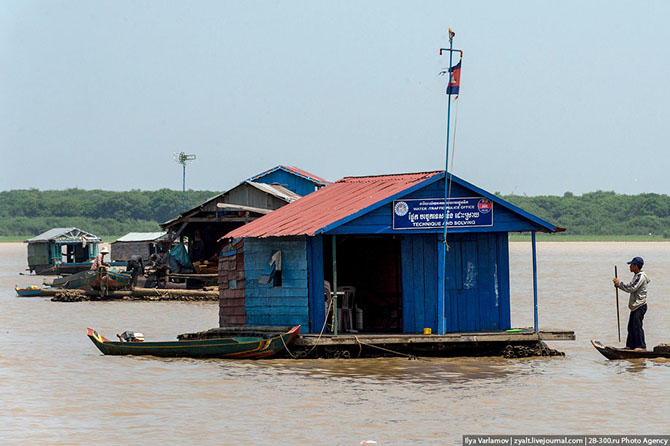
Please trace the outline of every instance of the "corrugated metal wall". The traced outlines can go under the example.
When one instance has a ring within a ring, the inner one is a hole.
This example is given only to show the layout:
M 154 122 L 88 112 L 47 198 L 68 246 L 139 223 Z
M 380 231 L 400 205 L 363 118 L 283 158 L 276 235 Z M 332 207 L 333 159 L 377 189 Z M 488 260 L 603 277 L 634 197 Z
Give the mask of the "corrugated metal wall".
M 299 324 L 309 328 L 308 279 L 307 242 L 306 237 L 286 237 L 259 239 L 251 238 L 245 239 L 244 246 L 245 294 L 247 325 L 252 326 L 293 326 Z M 281 251 L 282 261 L 282 282 L 281 286 L 259 283 L 260 276 L 267 272 L 272 255 L 277 251 Z

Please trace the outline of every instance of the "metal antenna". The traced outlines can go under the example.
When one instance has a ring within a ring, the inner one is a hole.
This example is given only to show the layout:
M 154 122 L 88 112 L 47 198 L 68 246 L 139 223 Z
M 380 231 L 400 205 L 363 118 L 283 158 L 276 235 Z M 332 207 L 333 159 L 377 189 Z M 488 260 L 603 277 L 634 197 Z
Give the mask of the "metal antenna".
M 175 160 L 182 165 L 183 169 L 183 183 L 182 206 L 182 212 L 186 211 L 185 210 L 185 181 L 186 163 L 196 159 L 196 154 L 185 154 L 183 151 L 178 154 L 174 155 Z

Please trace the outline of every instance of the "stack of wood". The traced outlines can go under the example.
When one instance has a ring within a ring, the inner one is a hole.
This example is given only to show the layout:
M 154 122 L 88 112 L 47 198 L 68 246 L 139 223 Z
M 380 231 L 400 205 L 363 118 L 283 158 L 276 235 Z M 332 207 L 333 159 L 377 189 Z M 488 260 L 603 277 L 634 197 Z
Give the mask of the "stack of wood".
M 197 273 L 206 274 L 216 274 L 218 271 L 218 261 L 206 260 L 195 262 L 193 264 L 194 269 Z

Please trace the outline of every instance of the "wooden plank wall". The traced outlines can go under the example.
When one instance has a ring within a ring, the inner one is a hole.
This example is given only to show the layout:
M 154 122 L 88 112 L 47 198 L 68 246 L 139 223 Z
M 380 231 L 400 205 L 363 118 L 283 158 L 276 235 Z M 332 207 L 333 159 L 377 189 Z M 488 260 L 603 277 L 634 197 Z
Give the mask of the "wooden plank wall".
M 401 241 L 401 260 L 403 303 L 403 333 L 420 333 L 425 328 L 430 328 L 437 333 L 437 295 L 438 269 L 434 267 L 438 262 L 438 236 L 434 234 L 417 234 L 413 236 L 404 236 Z
M 122 261 L 129 260 L 134 255 L 141 255 L 144 261 L 148 261 L 150 256 L 150 246 L 151 242 L 142 241 L 140 242 L 115 242 L 111 243 L 110 248 L 111 251 L 110 256 L 112 261 Z
M 244 250 L 244 240 L 239 240 L 234 246 L 231 242 L 223 248 L 220 255 L 218 267 L 219 297 L 219 327 L 246 326 L 245 289 Z
M 316 185 L 311 181 L 282 170 L 277 170 L 257 179 L 254 181 L 267 184 L 277 183 L 298 194 L 298 195 L 305 196 L 316 190 Z
M 248 326 L 293 326 L 299 324 L 309 328 L 309 306 L 307 244 L 306 237 L 275 237 L 261 239 L 251 238 L 245 239 L 244 252 L 246 318 Z M 261 276 L 266 270 L 272 256 L 276 251 L 282 251 L 282 286 L 258 283 Z
M 510 328 L 509 260 L 507 233 L 480 233 L 476 234 L 453 234 L 448 237 L 450 250 L 447 254 L 447 297 L 445 303 L 446 332 L 459 332 L 506 329 Z M 438 288 L 442 288 L 439 259 L 442 247 L 437 234 L 418 234 L 411 236 L 404 236 L 401 243 L 402 259 L 403 319 L 403 333 L 418 333 L 428 327 L 437 332 L 438 320 L 437 310 Z

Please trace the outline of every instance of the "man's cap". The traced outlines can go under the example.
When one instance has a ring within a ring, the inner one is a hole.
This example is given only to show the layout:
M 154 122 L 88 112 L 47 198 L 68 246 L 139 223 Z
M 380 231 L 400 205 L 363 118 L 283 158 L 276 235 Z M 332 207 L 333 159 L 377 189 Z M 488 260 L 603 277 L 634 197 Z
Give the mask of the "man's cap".
M 100 250 L 100 253 L 107 254 L 109 254 L 109 252 L 108 248 L 104 247 Z
M 629 264 L 635 264 L 641 267 L 644 265 L 644 260 L 640 257 L 635 257 L 630 261 L 626 263 Z

